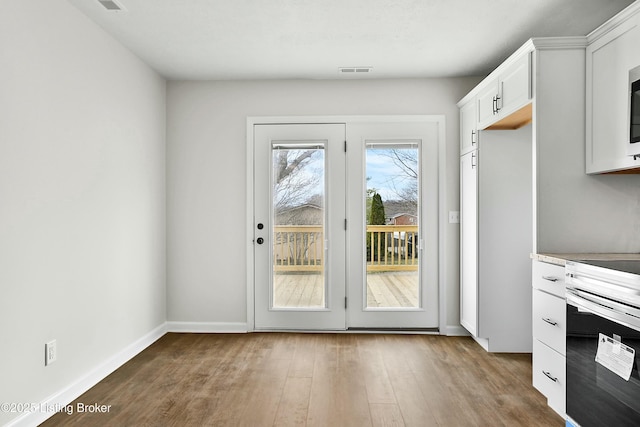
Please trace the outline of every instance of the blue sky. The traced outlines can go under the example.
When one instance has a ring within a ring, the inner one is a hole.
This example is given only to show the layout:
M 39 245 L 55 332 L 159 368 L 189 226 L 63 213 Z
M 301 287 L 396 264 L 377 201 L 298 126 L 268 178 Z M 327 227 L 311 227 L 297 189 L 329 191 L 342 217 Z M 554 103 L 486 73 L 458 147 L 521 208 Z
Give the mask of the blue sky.
M 395 192 L 400 190 L 406 185 L 407 180 L 402 178 L 404 175 L 402 169 L 394 164 L 392 160 L 382 154 L 386 150 L 380 149 L 374 149 L 368 148 L 366 158 L 366 176 L 370 178 L 367 184 L 367 189 L 375 188 L 381 196 L 383 200 L 394 200 L 399 198 Z

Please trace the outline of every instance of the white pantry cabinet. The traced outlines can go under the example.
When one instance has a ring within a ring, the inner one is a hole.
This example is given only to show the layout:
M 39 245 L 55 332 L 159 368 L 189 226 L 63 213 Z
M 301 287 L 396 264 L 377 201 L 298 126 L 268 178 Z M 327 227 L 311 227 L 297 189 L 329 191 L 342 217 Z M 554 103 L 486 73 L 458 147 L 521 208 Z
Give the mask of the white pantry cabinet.
M 532 244 L 531 219 L 532 215 L 531 126 L 526 126 L 518 130 L 506 131 L 483 131 L 476 150 L 471 151 L 461 156 L 461 276 L 460 301 L 461 323 L 488 352 L 531 352 L 531 318 L 530 267 L 529 255 Z
M 461 324 L 489 351 L 532 352 L 532 305 L 530 253 L 538 251 L 538 245 L 561 244 L 568 241 L 566 234 L 573 235 L 573 213 L 561 202 L 569 191 L 574 191 L 583 184 L 574 182 L 574 177 L 584 177 L 583 159 L 575 153 L 584 146 L 584 63 L 586 37 L 534 38 L 525 44 L 458 103 L 458 107 L 471 110 L 469 103 L 477 103 L 477 150 L 465 144 L 466 133 L 461 133 L 461 249 L 460 294 Z M 483 104 L 491 106 L 497 93 L 501 98 L 499 116 L 484 120 Z M 476 165 L 477 183 L 473 184 L 473 173 L 469 170 L 472 160 Z M 561 230 L 550 229 L 549 225 L 563 224 Z M 462 120 L 466 120 L 466 113 L 461 113 Z M 461 123 L 461 129 L 470 127 Z M 468 155 L 465 149 L 476 155 Z
M 461 155 L 469 151 L 477 148 L 478 139 L 477 116 L 477 101 L 475 98 L 468 101 L 467 103 L 460 107 L 460 129 Z
M 621 20 L 608 24 L 588 36 L 589 44 L 586 51 L 586 77 L 587 81 L 586 104 L 586 172 L 591 174 L 621 171 L 640 173 L 640 158 L 635 159 L 627 154 L 629 134 L 628 124 L 629 70 L 640 65 L 640 7 L 636 7 L 634 12 L 623 16 Z
M 477 337 L 478 327 L 478 278 L 477 274 L 478 248 L 478 186 L 477 151 L 472 151 L 461 156 L 460 163 L 460 171 L 461 193 L 460 206 L 462 214 L 460 220 L 461 252 L 460 257 L 461 269 L 460 310 L 460 321 L 462 326 L 473 335 Z

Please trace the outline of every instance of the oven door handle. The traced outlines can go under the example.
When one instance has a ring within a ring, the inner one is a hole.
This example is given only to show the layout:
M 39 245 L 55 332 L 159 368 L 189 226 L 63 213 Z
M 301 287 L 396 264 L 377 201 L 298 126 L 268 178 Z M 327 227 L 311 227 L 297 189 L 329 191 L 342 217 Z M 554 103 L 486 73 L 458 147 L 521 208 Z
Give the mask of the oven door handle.
M 616 309 L 584 296 L 584 294 L 578 295 L 574 289 L 567 289 L 566 296 L 567 303 L 585 311 L 598 315 L 616 323 L 621 324 L 640 332 L 640 318 L 630 315 L 625 312 Z

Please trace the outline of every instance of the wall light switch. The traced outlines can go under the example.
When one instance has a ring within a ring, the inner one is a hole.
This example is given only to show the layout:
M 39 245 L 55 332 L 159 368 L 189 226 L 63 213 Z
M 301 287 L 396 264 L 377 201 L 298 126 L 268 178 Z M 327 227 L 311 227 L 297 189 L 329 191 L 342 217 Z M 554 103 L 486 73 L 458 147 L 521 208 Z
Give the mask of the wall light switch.
M 458 211 L 449 211 L 449 223 L 460 223 L 460 212 Z

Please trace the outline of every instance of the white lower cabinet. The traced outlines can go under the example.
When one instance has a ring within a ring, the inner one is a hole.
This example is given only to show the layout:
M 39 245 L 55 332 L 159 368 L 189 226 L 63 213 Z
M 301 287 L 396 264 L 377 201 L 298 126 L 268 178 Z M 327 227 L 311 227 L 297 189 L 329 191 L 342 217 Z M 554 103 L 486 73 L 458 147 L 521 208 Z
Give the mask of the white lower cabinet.
M 565 400 L 566 380 L 566 304 L 564 296 L 564 267 L 534 260 L 532 268 L 533 290 L 532 324 L 533 340 L 533 384 L 547 399 L 548 405 L 560 415 L 565 418 L 566 404 Z
M 566 355 L 566 315 L 565 300 L 554 295 L 549 294 L 537 288 L 533 294 L 533 320 L 532 325 L 534 337 L 543 342 L 563 355 Z
M 533 383 L 534 387 L 547 397 L 547 401 L 548 405 L 564 418 L 566 410 L 565 406 L 566 374 L 566 370 L 565 357 L 553 349 L 538 340 L 534 339 L 533 346 Z

